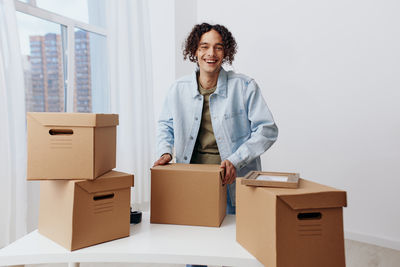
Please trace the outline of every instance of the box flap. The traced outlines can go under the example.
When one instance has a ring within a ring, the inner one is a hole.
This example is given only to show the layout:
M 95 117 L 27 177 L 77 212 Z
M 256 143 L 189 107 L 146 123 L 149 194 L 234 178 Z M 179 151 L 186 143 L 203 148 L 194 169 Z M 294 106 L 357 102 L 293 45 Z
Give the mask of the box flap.
M 97 192 L 108 191 L 119 189 L 132 187 L 134 182 L 134 175 L 115 171 L 111 171 L 93 180 L 81 180 L 75 181 L 76 184 L 89 193 L 93 193 Z
M 267 188 L 262 188 L 262 190 L 266 190 L 270 192 L 268 193 L 274 194 L 280 199 L 287 203 L 291 208 L 296 210 L 301 209 L 326 208 L 341 207 L 347 206 L 346 192 L 334 188 L 309 181 L 299 178 L 299 189 Z
M 326 192 L 314 193 L 299 195 L 289 195 L 277 196 L 290 206 L 293 210 L 307 209 L 326 208 L 343 207 L 347 205 L 346 200 L 346 192 L 342 191 L 338 191 L 334 192 Z
M 27 116 L 37 121 L 41 124 L 45 126 L 51 126 L 88 127 L 99 127 L 114 126 L 119 124 L 118 118 L 118 114 L 106 114 L 84 113 L 73 113 L 51 112 L 28 112 Z
M 96 116 L 96 122 L 95 126 L 97 127 L 101 127 L 114 126 L 119 125 L 119 115 L 117 114 L 95 114 Z
M 156 171 L 160 170 L 165 171 L 192 171 L 196 172 L 200 171 L 205 172 L 214 172 L 219 173 L 224 172 L 224 169 L 219 167 L 221 166 L 217 164 L 193 164 L 173 163 L 168 163 L 170 164 L 163 165 L 159 165 L 151 168 L 152 171 Z

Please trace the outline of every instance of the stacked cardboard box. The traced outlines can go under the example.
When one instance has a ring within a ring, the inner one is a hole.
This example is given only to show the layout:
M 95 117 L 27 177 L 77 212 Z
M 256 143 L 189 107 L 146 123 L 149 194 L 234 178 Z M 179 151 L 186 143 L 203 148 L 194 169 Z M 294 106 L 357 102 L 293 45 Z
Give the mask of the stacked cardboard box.
M 73 250 L 119 238 L 129 236 L 130 224 L 130 188 L 133 184 L 133 175 L 119 172 L 112 171 L 116 164 L 116 127 L 118 123 L 118 115 L 114 114 L 55 113 L 27 113 L 28 131 L 28 159 L 27 180 L 41 180 L 40 191 L 39 232 L 68 249 Z
M 345 267 L 345 261 L 342 207 L 346 206 L 346 192 L 341 190 L 326 186 L 299 178 L 299 185 L 298 189 L 276 188 L 250 186 L 242 184 L 242 178 L 237 178 L 236 209 L 236 240 L 266 266 L 277 267 Z
M 151 170 L 151 206 L 150 223 L 156 223 L 220 227 L 226 212 L 227 191 L 226 186 L 222 184 L 222 180 L 224 172 L 219 165 L 213 164 L 182 164 L 176 163 L 153 167 Z

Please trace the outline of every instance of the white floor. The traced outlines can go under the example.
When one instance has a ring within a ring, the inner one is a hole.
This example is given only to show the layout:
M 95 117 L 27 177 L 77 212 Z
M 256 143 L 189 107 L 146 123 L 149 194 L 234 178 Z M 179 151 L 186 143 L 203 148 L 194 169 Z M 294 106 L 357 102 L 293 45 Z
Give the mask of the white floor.
M 400 251 L 395 250 L 376 246 L 364 243 L 354 241 L 346 240 L 345 247 L 346 245 L 346 266 L 349 267 L 400 267 Z
M 400 267 L 400 251 L 390 249 L 376 246 L 364 243 L 354 241 L 346 240 L 345 246 L 346 248 L 346 267 Z M 186 265 L 174 264 L 136 264 L 128 263 L 124 264 L 108 263 L 83 263 L 79 265 L 82 267 L 158 267 L 156 266 L 165 267 L 183 267 Z M 33 267 L 63 267 L 68 266 L 65 264 L 48 264 L 44 265 L 27 265 Z

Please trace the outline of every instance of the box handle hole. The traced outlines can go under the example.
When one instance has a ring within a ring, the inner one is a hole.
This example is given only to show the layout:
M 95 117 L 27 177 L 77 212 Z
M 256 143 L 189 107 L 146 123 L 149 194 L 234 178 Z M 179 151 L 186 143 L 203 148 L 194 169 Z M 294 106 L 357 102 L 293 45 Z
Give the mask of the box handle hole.
M 312 212 L 308 213 L 298 213 L 297 218 L 300 220 L 317 220 L 321 219 L 322 215 L 320 212 Z
M 106 199 L 110 199 L 114 197 L 114 193 L 109 194 L 96 196 L 93 197 L 94 201 L 96 201 Z
M 50 129 L 49 132 L 50 135 L 71 135 L 73 134 L 73 130 L 71 129 Z

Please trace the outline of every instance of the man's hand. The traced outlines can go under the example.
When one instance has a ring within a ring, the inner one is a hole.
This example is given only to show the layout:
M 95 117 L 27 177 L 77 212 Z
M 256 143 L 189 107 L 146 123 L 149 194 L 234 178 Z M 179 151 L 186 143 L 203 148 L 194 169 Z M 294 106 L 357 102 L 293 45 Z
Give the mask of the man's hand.
M 220 167 L 225 169 L 225 176 L 223 180 L 223 184 L 231 184 L 235 181 L 236 175 L 236 169 L 234 165 L 228 160 L 224 160 L 221 164 Z
M 154 163 L 153 167 L 160 165 L 164 165 L 171 161 L 172 159 L 172 158 L 171 154 L 167 153 L 165 154 L 164 154 L 156 161 Z

